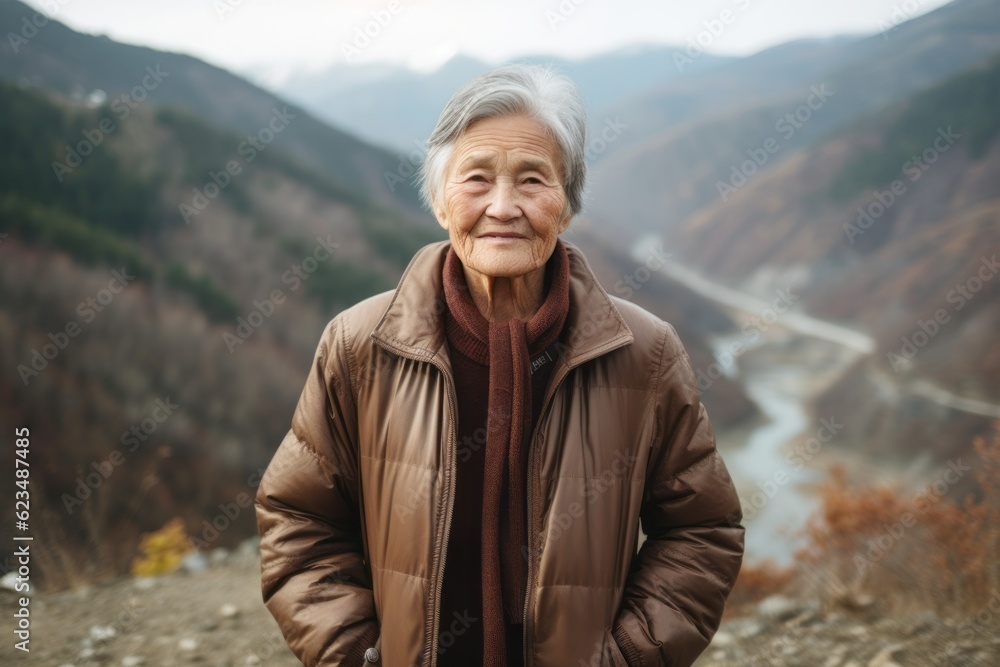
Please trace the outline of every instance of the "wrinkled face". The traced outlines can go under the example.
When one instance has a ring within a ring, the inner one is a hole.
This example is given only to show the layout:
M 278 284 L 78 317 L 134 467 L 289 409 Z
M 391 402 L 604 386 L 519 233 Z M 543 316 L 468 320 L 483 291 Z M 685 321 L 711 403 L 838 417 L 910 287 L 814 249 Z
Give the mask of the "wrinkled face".
M 562 181 L 562 167 L 557 143 L 540 122 L 519 115 L 485 119 L 472 123 L 456 142 L 444 178 L 444 186 L 434 203 L 434 211 L 440 225 L 448 231 L 452 245 L 465 268 L 493 277 L 515 277 L 524 275 L 544 266 L 554 249 L 558 234 L 567 228 L 570 221 Z

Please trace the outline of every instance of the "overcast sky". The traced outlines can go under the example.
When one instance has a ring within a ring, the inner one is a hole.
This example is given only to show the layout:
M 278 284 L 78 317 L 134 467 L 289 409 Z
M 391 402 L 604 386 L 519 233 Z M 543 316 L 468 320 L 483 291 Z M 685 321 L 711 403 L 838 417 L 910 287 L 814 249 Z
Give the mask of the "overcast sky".
M 317 0 L 178 0 L 165 1 L 107 0 L 30 0 L 35 9 L 57 8 L 46 13 L 79 31 L 107 34 L 116 40 L 191 54 L 230 70 L 252 74 L 258 81 L 276 83 L 289 72 L 379 62 L 391 62 L 419 69 L 431 69 L 459 51 L 493 63 L 523 54 L 551 54 L 577 58 L 640 43 L 683 45 L 698 39 L 710 53 L 745 55 L 795 38 L 853 33 L 873 34 L 904 18 L 912 18 L 947 3 L 943 0 L 615 0 L 511 0 L 503 3 L 469 2 L 465 0 L 355 0 L 340 2 Z M 357 30 L 367 28 L 372 37 L 358 38 Z

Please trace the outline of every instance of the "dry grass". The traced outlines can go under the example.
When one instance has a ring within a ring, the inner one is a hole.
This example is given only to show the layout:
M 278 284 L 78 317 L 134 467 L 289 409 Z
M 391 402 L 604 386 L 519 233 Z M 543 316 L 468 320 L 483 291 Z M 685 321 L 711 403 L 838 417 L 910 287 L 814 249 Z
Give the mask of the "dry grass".
M 744 566 L 729 601 L 736 611 L 771 594 L 790 590 L 813 595 L 829 606 L 874 607 L 886 613 L 929 609 L 963 616 L 981 608 L 1000 588 L 1000 422 L 996 423 L 990 439 L 976 438 L 973 443 L 976 457 L 973 461 L 953 461 L 943 467 L 935 480 L 920 492 L 913 493 L 891 484 L 857 489 L 841 466 L 832 468 L 829 480 L 820 487 L 821 506 L 805 527 L 807 543 L 796 555 L 795 564 L 786 570 L 769 563 Z M 960 501 L 948 493 L 949 488 L 968 473 L 975 477 L 977 490 Z

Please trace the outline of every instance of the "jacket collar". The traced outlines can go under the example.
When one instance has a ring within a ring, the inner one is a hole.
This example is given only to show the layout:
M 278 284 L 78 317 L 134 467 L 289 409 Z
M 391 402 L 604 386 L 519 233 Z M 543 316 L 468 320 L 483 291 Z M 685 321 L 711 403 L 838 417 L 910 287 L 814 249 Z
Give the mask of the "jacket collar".
M 417 251 L 404 272 L 385 311 L 369 336 L 387 347 L 404 354 L 437 362 L 450 372 L 444 325 L 443 263 L 450 247 L 450 240 L 429 243 Z M 566 345 L 559 356 L 559 363 L 571 368 L 601 354 L 633 342 L 634 337 L 614 303 L 596 279 L 588 262 L 578 247 L 560 238 L 566 248 L 570 267 L 570 304 L 562 339 Z

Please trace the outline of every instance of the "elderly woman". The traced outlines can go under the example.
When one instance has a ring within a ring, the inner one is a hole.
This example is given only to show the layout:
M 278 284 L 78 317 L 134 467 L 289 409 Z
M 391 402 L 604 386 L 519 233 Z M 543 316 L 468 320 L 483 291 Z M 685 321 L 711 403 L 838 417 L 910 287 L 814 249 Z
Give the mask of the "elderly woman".
M 338 314 L 326 327 L 288 432 L 265 473 L 257 494 L 263 597 L 293 652 L 306 665 L 469 666 L 690 665 L 712 638 L 741 564 L 744 532 L 740 504 L 714 438 L 687 356 L 672 326 L 634 304 L 605 293 L 578 247 L 559 238 L 581 207 L 585 175 L 585 110 L 575 85 L 547 69 L 522 65 L 499 68 L 474 80 L 456 93 L 440 115 L 421 174 L 424 198 L 450 238 L 419 249 L 394 290 L 369 298 Z

